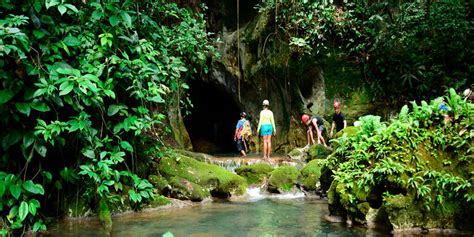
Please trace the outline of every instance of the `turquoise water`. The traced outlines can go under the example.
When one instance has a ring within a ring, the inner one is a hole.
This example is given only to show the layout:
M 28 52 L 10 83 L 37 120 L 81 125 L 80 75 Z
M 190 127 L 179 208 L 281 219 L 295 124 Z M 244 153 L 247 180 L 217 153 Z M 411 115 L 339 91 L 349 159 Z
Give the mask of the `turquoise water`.
M 73 222 L 59 223 L 50 227 L 49 232 L 51 236 L 160 236 L 169 231 L 175 236 L 258 236 L 325 236 L 329 237 L 336 236 L 369 236 L 373 237 L 392 236 L 387 232 L 381 232 L 360 227 L 350 227 L 341 223 L 330 223 L 323 217 L 328 214 L 327 202 L 320 200 L 309 200 L 304 198 L 294 199 L 270 199 L 266 198 L 251 202 L 212 202 L 193 207 L 161 210 L 150 212 L 135 213 L 115 218 L 112 233 L 105 233 L 98 223 L 93 221 L 79 223 Z

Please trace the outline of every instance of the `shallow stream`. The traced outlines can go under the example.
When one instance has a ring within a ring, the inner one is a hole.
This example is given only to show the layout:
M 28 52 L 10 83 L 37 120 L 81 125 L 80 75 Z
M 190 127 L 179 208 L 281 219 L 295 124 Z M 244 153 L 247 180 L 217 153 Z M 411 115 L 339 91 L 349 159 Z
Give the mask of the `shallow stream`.
M 161 210 L 150 212 L 136 213 L 115 218 L 111 236 L 160 236 L 169 231 L 175 236 L 301 236 L 392 236 L 387 232 L 383 232 L 357 227 L 348 228 L 345 224 L 337 223 L 331 223 L 325 220 L 324 216 L 328 214 L 327 202 L 321 200 L 301 198 L 277 197 L 272 198 L 257 198 L 247 201 L 219 202 L 205 203 L 195 207 Z M 51 236 L 104 236 L 108 235 L 95 220 L 81 223 L 73 222 L 67 222 L 59 223 L 50 227 Z

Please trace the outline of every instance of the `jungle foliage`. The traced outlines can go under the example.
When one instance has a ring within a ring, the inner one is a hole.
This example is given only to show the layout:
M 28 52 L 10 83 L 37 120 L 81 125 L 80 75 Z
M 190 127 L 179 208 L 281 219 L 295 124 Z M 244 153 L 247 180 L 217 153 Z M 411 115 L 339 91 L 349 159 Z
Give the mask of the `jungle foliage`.
M 328 0 L 324 1 L 308 0 L 298 1 L 290 0 L 282 1 L 268 0 L 258 5 L 259 10 L 273 13 L 276 25 L 275 31 L 281 40 L 289 44 L 294 54 L 299 56 L 311 54 L 317 60 L 323 61 L 327 57 L 335 57 L 349 61 L 360 69 L 374 96 L 383 96 L 391 101 L 396 100 L 402 104 L 413 99 L 419 100 L 443 94 L 447 88 L 463 89 L 472 86 L 472 75 L 474 71 L 474 44 L 472 40 L 474 32 L 473 12 L 474 6 L 472 1 L 456 0 L 426 1 L 346 1 Z
M 167 105 L 180 103 L 183 93 L 187 88 L 186 79 L 191 75 L 207 71 L 206 64 L 209 55 L 215 52 L 206 33 L 202 14 L 166 1 L 140 2 L 129 0 L 119 1 L 7 0 L 0 3 L 0 125 L 1 156 L 0 167 L 0 209 L 1 217 L 0 234 L 4 235 L 14 230 L 46 230 L 45 219 L 48 209 L 60 206 L 60 195 L 77 192 L 81 200 L 95 208 L 102 199 L 110 206 L 119 205 L 140 208 L 144 202 L 153 198 L 153 187 L 147 180 L 140 177 L 137 171 L 155 157 L 159 157 L 165 150 L 162 137 L 166 134 L 165 113 Z
M 380 117 L 371 115 L 360 118 L 361 125 L 359 131 L 350 136 L 346 135 L 332 141 L 336 147 L 335 151 L 325 162 L 326 167 L 334 171 L 334 180 L 333 185 L 337 186 L 336 192 L 341 204 L 351 216 L 361 216 L 361 211 L 358 205 L 368 201 L 374 208 L 386 203 L 386 200 L 398 194 L 408 198 L 409 202 L 419 205 L 420 209 L 428 213 L 432 210 L 444 208 L 445 203 L 456 203 L 460 208 L 456 212 L 471 211 L 474 203 L 474 188 L 472 167 L 474 167 L 474 139 L 473 115 L 474 104 L 463 99 L 451 88 L 445 98 L 449 111 L 445 112 L 439 109 L 442 102 L 440 97 L 429 102 L 421 101 L 421 105 L 412 101 L 411 106 L 405 105 L 401 110 L 398 117 L 389 122 L 381 122 Z M 378 200 L 371 199 L 370 194 L 377 194 Z M 446 112 L 449 117 L 445 118 Z

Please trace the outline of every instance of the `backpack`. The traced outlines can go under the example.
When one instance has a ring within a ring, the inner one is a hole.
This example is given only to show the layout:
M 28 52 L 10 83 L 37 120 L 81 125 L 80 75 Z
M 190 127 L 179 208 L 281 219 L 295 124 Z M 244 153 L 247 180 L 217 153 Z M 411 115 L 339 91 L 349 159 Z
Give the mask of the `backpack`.
M 247 140 L 252 136 L 252 132 L 250 123 L 248 120 L 244 122 L 242 129 L 240 133 L 240 135 L 241 135 L 243 139 Z

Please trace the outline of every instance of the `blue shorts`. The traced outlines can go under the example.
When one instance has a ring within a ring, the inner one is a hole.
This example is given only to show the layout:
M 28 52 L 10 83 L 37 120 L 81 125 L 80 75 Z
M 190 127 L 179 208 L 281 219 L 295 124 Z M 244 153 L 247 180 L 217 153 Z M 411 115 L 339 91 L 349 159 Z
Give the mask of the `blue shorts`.
M 272 135 L 273 133 L 273 128 L 272 124 L 264 124 L 261 126 L 260 135 L 263 136 Z

